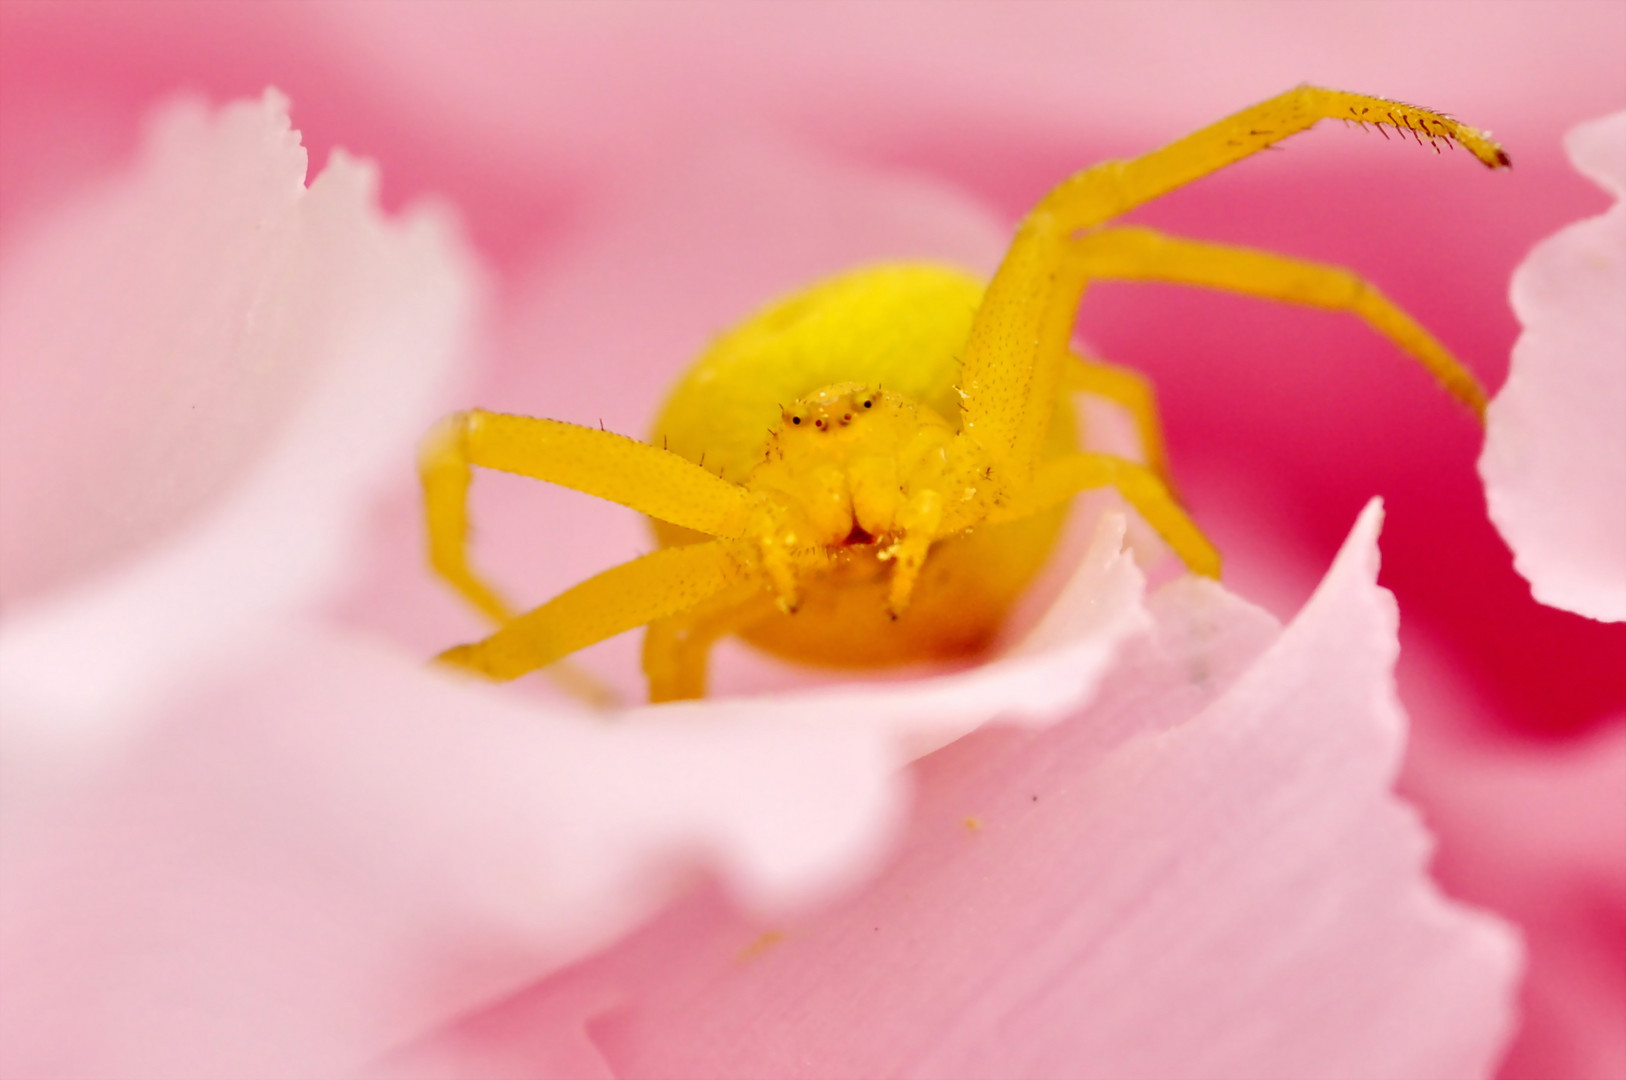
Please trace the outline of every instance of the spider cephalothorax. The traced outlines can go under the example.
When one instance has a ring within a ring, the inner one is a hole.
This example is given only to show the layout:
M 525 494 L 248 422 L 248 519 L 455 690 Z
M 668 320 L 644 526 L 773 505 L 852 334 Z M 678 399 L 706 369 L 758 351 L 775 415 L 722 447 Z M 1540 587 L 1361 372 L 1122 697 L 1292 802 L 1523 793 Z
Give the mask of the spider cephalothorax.
M 861 383 L 843 383 L 819 389 L 784 410 L 781 425 L 769 433 L 762 460 L 745 479 L 744 486 L 779 508 L 785 524 L 817 549 L 877 544 L 876 558 L 897 562 L 888 615 L 895 618 L 906 608 L 918 567 L 925 554 L 920 538 L 936 533 L 947 506 L 965 506 L 986 495 L 954 427 L 930 407 L 900 394 Z
M 422 460 L 433 566 L 501 626 L 488 639 L 443 653 L 442 660 L 496 678 L 513 678 L 618 632 L 648 624 L 643 661 L 655 701 L 704 694 L 707 651 L 729 632 L 786 656 L 816 662 L 865 666 L 961 655 L 983 647 L 1047 556 L 1070 497 L 1092 486 L 1116 488 L 1194 572 L 1217 576 L 1219 557 L 1167 488 L 1161 438 L 1150 388 L 1134 373 L 1075 355 L 1070 344 L 1079 296 L 1093 279 L 1154 280 L 1222 289 L 1354 313 L 1413 357 L 1469 408 L 1482 415 L 1484 391 L 1439 342 L 1367 283 L 1341 268 L 1107 224 L 1130 209 L 1329 118 L 1393 125 L 1430 140 L 1458 141 L 1486 166 L 1505 166 L 1508 158 L 1488 137 L 1439 113 L 1360 95 L 1302 86 L 1137 159 L 1097 165 L 1057 185 L 1025 218 L 991 282 L 929 263 L 870 267 L 831 279 L 770 306 L 718 341 L 680 380 L 660 415 L 651 444 L 571 423 L 475 411 L 450 416 L 427 439 Z M 466 497 L 471 464 L 519 473 L 610 499 L 650 515 L 664 549 L 601 573 L 518 618 L 466 564 Z M 1078 450 L 1068 397 L 1077 391 L 1115 401 L 1136 418 L 1144 462 Z
M 743 482 L 748 489 L 779 494 L 806 519 L 815 542 L 828 547 L 866 542 L 893 535 L 899 516 L 914 496 L 929 488 L 940 489 L 945 483 L 956 429 L 929 407 L 899 394 L 858 383 L 845 383 L 820 389 L 784 410 L 781 425 L 769 433 L 762 461 Z

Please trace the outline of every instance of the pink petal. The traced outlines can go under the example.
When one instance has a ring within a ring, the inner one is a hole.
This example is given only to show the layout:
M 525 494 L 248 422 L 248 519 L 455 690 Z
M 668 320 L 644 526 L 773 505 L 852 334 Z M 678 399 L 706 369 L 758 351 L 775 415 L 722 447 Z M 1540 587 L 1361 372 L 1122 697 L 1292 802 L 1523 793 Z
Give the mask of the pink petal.
M 700 863 L 719 867 L 749 895 L 782 904 L 845 880 L 875 856 L 898 807 L 889 742 L 860 726 L 696 716 L 679 726 L 649 718 L 612 725 L 591 714 L 549 711 L 438 677 L 401 658 L 307 626 L 261 636 L 256 662 L 172 695 L 161 725 L 70 805 L 6 823 L 0 919 L 0 978 L 7 990 L 0 1068 L 7 1076 L 337 1076 L 401 1041 L 601 943 L 677 889 Z
M 1486 445 L 1480 463 L 1492 517 L 1515 553 L 1515 563 L 1541 602 L 1602 620 L 1626 621 L 1626 328 L 1626 189 L 1626 115 L 1625 111 L 1574 129 L 1565 142 L 1576 167 L 1614 194 L 1616 203 L 1607 213 L 1566 228 L 1536 247 L 1514 276 L 1511 300 L 1525 330 L 1514 348 L 1511 374 L 1488 412 Z
M 1378 509 L 1369 508 L 1310 604 L 1278 638 L 1266 616 L 1210 586 L 1184 582 L 1158 599 L 1158 633 L 1130 651 L 1127 669 L 1088 710 L 1042 734 L 984 731 L 923 761 L 920 799 L 901 859 L 859 898 L 813 917 L 762 923 L 705 896 L 681 905 L 622 945 L 394 1061 L 402 1075 L 547 1075 L 543 1031 L 582 1063 L 581 1031 L 601 1049 L 605 1075 L 634 1076 L 1067 1076 L 1430 1077 L 1487 1075 L 1509 1033 L 1520 947 L 1505 925 L 1444 900 L 1425 874 L 1430 839 L 1390 790 L 1405 732 L 1389 674 L 1395 653 L 1393 600 L 1375 585 Z
M 132 716 L 168 682 L 219 663 L 221 652 L 243 647 L 254 619 L 312 602 L 343 574 L 369 494 L 411 460 L 411 446 L 436 409 L 432 399 L 467 331 L 474 289 L 468 257 L 444 221 L 425 213 L 391 224 L 376 210 L 372 167 L 339 155 L 307 191 L 303 185 L 304 157 L 280 96 L 210 112 L 195 105 L 175 105 L 160 117 L 137 170 L 69 211 L 6 264 L 3 421 L 4 564 L 21 599 L 8 608 L 0 670 L 13 740 L 23 713 Z
M 1044 720 L 1086 698 L 1121 638 L 1143 627 L 1140 574 L 1121 550 L 1123 521 L 1109 521 L 1071 587 L 1090 602 L 1060 604 L 1020 654 L 968 673 L 913 685 L 629 711 L 615 720 L 437 677 L 400 658 L 308 625 L 260 628 L 253 660 L 168 695 L 160 723 L 74 794 L 5 818 L 0 913 L 0 979 L 8 987 L 0 1070 L 30 1075 L 321 1076 L 344 1074 L 402 1042 L 606 943 L 686 886 L 698 866 L 712 867 L 762 916 L 791 915 L 873 866 L 900 810 L 899 760 L 997 715 Z

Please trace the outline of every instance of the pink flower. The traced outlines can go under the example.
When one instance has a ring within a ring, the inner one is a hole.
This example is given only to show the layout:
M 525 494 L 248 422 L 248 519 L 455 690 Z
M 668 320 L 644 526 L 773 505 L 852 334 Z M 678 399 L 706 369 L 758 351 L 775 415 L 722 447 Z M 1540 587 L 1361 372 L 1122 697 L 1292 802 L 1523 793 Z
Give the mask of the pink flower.
M 1606 104 L 1613 12 L 1576 8 L 1585 25 L 1385 21 L 1366 6 L 1293 28 L 1232 8 L 1197 9 L 1192 27 L 1009 24 L 992 8 L 919 23 L 893 12 L 778 23 L 732 11 L 728 41 L 683 20 L 498 8 L 448 22 L 431 9 L 199 8 L 6 8 L 0 115 L 7 145 L 50 148 L 5 158 L 4 485 L 5 890 L 0 895 L 0 1068 L 9 1073 L 332 1074 L 368 1065 L 394 1073 L 1196 1073 L 1483 1074 L 1507 1037 L 1515 946 L 1500 925 L 1440 899 L 1423 872 L 1427 838 L 1390 794 L 1403 723 L 1389 687 L 1394 612 L 1374 585 L 1376 512 L 1365 513 L 1315 598 L 1285 631 L 1232 596 L 1182 586 L 1149 601 L 1106 520 L 1073 585 L 1106 603 L 1059 602 L 1025 651 L 944 684 L 792 692 L 599 725 L 537 688 L 505 695 L 440 682 L 416 660 L 477 626 L 422 575 L 409 473 L 411 435 L 436 411 L 474 402 L 640 430 L 677 358 L 777 289 L 884 251 L 988 259 L 999 230 L 944 184 L 877 177 L 877 163 L 967 182 L 1009 214 L 1078 163 L 1141 149 L 1308 75 L 1428 99 L 1498 128 L 1521 166 L 1508 183 L 1327 133 L 1173 198 L 1154 215 L 1170 227 L 1359 265 L 1483 369 L 1499 352 L 1494 305 L 1519 249 L 1585 206 L 1555 157 L 1557 132 Z M 1532 953 L 1514 1074 L 1605 1075 L 1619 1066 L 1619 838 L 1595 833 L 1626 762 L 1602 724 L 1622 699 L 1605 666 L 1621 636 L 1530 605 L 1472 503 L 1472 428 L 1360 331 L 1318 316 L 1156 291 L 1105 290 L 1084 309 L 1091 340 L 1160 377 L 1181 485 L 1232 557 L 1232 588 L 1293 612 L 1372 491 L 1388 496 L 1385 574 L 1402 602 L 1401 694 L 1418 725 L 1403 780 L 1441 836 L 1446 886 L 1519 919 Z M 274 81 L 294 91 L 303 127 L 380 156 L 387 183 L 449 195 L 495 272 L 490 332 L 469 351 L 471 260 L 446 224 L 381 222 L 357 166 L 342 162 L 302 194 L 302 155 L 280 132 L 275 103 L 173 114 L 141 166 L 90 202 L 69 192 L 107 164 L 135 113 L 181 80 L 240 95 Z M 647 542 L 630 514 L 481 477 L 486 563 L 538 599 Z M 984 730 L 926 759 L 905 821 L 894 763 L 1001 707 L 1054 728 Z M 735 692 L 804 681 L 735 651 L 722 664 Z M 1591 728 L 1590 745 L 1514 748 L 1504 733 Z M 629 685 L 626 643 L 610 642 L 583 661 Z M 1191 61 L 1231 43 L 1246 80 Z M 1160 90 L 1159 71 L 1205 73 L 1200 94 Z M 1301 53 L 1330 40 L 1346 51 L 1307 73 Z M 1475 68 L 1439 59 L 1446 30 Z M 656 911 L 643 931 L 561 973 Z

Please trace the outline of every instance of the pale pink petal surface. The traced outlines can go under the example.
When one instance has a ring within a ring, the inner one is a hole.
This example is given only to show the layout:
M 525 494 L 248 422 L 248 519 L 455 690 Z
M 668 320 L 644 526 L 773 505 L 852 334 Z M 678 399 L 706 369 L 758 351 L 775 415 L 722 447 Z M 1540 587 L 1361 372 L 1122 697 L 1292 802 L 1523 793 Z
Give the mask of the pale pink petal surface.
M 8 988 L 0 1037 L 0 1066 L 8 1076 L 334 1076 L 348 1074 L 391 1046 L 591 948 L 644 915 L 702 865 L 720 866 L 748 896 L 784 902 L 848 879 L 873 854 L 897 808 L 889 745 L 859 728 L 701 720 L 683 727 L 608 726 L 598 717 L 519 705 L 428 673 L 407 658 L 307 626 L 258 635 L 257 659 L 169 698 L 159 727 L 68 805 L 7 823 L 0 916 L 0 977 Z
M 69 717 L 136 713 L 169 683 L 212 667 L 244 641 L 243 624 L 296 608 L 333 588 L 352 562 L 366 495 L 401 472 L 401 454 L 436 412 L 434 401 L 469 333 L 475 287 L 469 256 L 441 219 L 421 213 L 402 225 L 386 225 L 373 204 L 372 168 L 341 156 L 306 191 L 305 156 L 281 99 L 269 92 L 259 104 L 240 103 L 211 116 L 198 104 L 174 106 L 160 117 L 134 177 L 86 200 L 7 258 L 4 309 L 3 539 L 16 580 L 0 651 L 0 679 L 11 742 L 66 736 Z M 28 725 L 37 709 L 55 720 Z
M 1390 790 L 1406 731 L 1392 686 L 1395 616 L 1392 598 L 1374 585 L 1379 511 L 1371 507 L 1305 611 L 1281 634 L 1268 616 L 1206 583 L 1179 582 L 1154 601 L 1155 633 L 1137 640 L 1096 703 L 1047 733 L 981 732 L 921 762 L 921 792 L 902 855 L 862 897 L 808 918 L 764 922 L 705 895 L 677 907 L 622 945 L 395 1059 L 396 1075 L 520 1075 L 596 1045 L 607 1075 L 675 1077 L 785 1076 L 1432 1077 L 1488 1075 L 1507 1037 L 1521 949 L 1508 927 L 1444 900 L 1425 874 L 1429 838 Z
M 1512 280 L 1512 302 L 1525 330 L 1514 349 L 1509 379 L 1488 410 L 1486 447 L 1480 464 L 1492 516 L 1514 550 L 1516 564 L 1540 601 L 1601 620 L 1626 621 L 1626 201 L 1626 111 L 1573 130 L 1565 142 L 1577 168 L 1613 194 L 1616 204 L 1602 216 L 1572 225 L 1536 247 Z
M 9 986 L 0 1049 L 5 1070 L 29 1075 L 314 1076 L 341 1074 L 614 938 L 710 866 L 761 916 L 792 915 L 873 865 L 899 811 L 900 762 L 992 717 L 1053 719 L 1087 696 L 1119 638 L 1144 626 L 1138 573 L 1119 551 L 1123 525 L 1107 529 L 1073 586 L 1089 598 L 1042 623 L 1031 650 L 976 670 L 921 685 L 626 712 L 613 721 L 437 677 L 398 655 L 304 623 L 256 635 L 255 659 L 170 697 L 157 730 L 101 773 L 90 794 L 7 826 L 0 922 L 0 977 Z

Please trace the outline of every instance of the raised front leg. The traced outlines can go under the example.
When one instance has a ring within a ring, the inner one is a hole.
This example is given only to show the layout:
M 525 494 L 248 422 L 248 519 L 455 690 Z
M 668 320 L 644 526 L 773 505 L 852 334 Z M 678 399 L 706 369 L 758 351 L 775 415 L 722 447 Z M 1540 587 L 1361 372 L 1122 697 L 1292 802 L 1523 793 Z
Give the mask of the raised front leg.
M 1050 216 L 1059 230 L 1067 234 L 1098 226 L 1181 186 L 1241 160 L 1328 119 L 1387 128 L 1421 143 L 1458 143 L 1485 166 L 1495 169 L 1510 166 L 1506 153 L 1488 135 L 1441 112 L 1386 99 L 1320 87 L 1301 86 L 1243 110 L 1141 157 L 1125 161 L 1109 161 L 1080 172 L 1061 183 L 1040 202 L 1031 217 Z
M 1086 275 L 1064 267 L 1072 238 L 1184 184 L 1229 165 L 1328 118 L 1388 126 L 1421 140 L 1457 142 L 1492 169 L 1509 164 L 1504 152 L 1485 135 L 1440 113 L 1368 96 L 1303 86 L 1239 113 L 1135 160 L 1106 162 L 1073 176 L 1052 190 L 1024 220 L 979 309 L 969 337 L 961 378 L 963 400 L 962 429 L 1016 487 L 1033 474 L 1054 405 L 1066 352 L 1055 345 L 1057 335 L 1067 340 Z
M 618 434 L 557 421 L 471 410 L 453 415 L 437 424 L 425 439 L 420 454 L 420 477 L 424 488 L 430 560 L 435 570 L 476 606 L 500 623 L 512 617 L 501 597 L 467 564 L 467 494 L 473 465 L 540 479 L 611 500 L 656 518 L 718 537 L 737 538 L 745 534 L 753 503 L 748 493 L 680 456 Z

